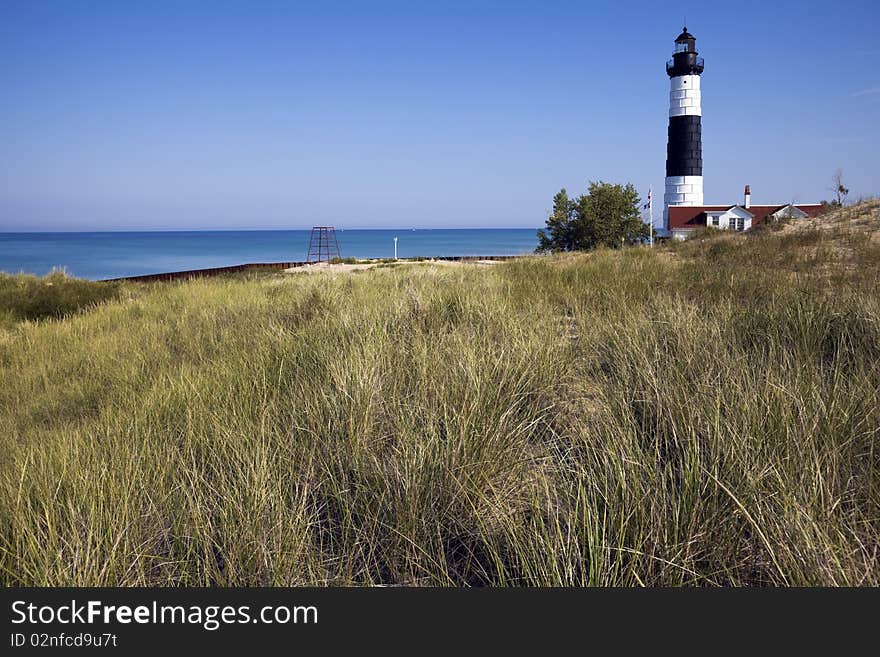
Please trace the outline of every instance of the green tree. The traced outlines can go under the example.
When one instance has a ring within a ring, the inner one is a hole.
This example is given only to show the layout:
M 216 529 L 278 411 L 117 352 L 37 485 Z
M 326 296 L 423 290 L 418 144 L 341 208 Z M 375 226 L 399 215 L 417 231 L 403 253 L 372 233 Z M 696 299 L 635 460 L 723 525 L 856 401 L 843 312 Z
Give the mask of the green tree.
M 619 248 L 625 244 L 634 242 L 649 235 L 649 227 L 641 218 L 639 197 L 633 185 L 629 183 L 625 185 L 607 183 L 600 181 L 589 183 L 588 193 L 571 202 L 564 188 L 555 196 L 553 211 L 546 221 L 546 229 L 538 231 L 539 244 L 538 251 L 559 251 L 588 250 L 603 246 L 611 248 Z
M 538 231 L 539 246 L 537 250 L 541 252 L 546 251 L 567 251 L 576 249 L 575 230 L 575 203 L 569 197 L 564 187 L 554 196 L 552 212 L 546 220 L 546 229 Z

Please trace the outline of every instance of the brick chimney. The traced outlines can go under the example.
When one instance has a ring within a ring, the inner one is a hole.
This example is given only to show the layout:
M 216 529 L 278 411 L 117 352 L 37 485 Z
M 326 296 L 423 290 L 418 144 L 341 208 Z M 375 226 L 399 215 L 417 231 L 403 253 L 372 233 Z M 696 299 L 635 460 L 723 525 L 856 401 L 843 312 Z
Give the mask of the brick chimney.
M 744 208 L 749 210 L 750 206 L 750 202 L 751 196 L 750 189 L 750 185 L 746 184 L 744 192 Z

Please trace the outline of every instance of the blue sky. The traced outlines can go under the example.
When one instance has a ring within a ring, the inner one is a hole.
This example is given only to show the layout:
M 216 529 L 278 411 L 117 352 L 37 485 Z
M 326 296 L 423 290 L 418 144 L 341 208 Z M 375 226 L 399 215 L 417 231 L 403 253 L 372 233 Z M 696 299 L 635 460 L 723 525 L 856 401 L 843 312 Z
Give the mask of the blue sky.
M 664 66 L 685 16 L 706 64 L 703 80 L 705 202 L 737 202 L 745 183 L 751 183 L 754 203 L 821 200 L 834 170 L 841 167 L 854 196 L 880 194 L 880 43 L 877 38 L 880 2 L 751 2 L 709 3 L 606 2 L 313 2 L 2 2 L 0 6 L 0 230 L 299 228 L 328 222 L 342 227 L 534 227 L 542 224 L 554 193 L 563 185 L 575 194 L 594 179 L 634 183 L 644 196 L 650 183 L 662 198 L 668 95 Z

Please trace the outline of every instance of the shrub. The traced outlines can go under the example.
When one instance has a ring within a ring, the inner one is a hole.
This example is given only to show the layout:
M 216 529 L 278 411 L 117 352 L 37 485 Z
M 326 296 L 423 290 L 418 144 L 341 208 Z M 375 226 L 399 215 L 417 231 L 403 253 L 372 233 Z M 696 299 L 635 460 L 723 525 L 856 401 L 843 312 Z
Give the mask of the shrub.
M 121 284 L 117 282 L 99 282 L 69 277 L 62 271 L 56 271 L 44 276 L 0 274 L 0 313 L 19 320 L 37 320 L 49 318 L 60 318 L 119 296 Z

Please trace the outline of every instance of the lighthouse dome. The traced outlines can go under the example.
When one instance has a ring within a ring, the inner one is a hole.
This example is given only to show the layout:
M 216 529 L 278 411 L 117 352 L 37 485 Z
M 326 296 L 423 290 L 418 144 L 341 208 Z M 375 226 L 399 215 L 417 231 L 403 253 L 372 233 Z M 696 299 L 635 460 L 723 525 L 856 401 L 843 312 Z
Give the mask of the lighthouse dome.
M 685 26 L 682 31 L 682 32 L 675 40 L 676 43 L 689 41 L 690 40 L 695 41 L 694 35 L 690 34 Z

